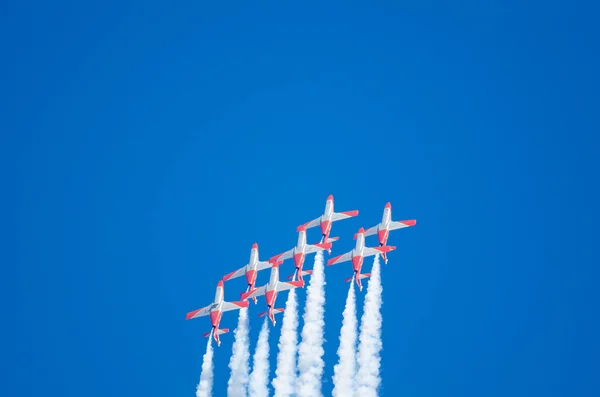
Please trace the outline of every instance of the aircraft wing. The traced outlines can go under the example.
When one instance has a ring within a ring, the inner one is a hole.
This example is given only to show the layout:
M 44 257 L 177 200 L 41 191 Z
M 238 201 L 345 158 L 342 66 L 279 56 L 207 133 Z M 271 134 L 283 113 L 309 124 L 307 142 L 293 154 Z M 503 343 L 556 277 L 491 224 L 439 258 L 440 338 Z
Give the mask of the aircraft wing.
M 367 257 L 375 255 L 389 252 L 395 250 L 396 246 L 383 246 L 381 247 L 375 247 L 373 248 L 365 247 L 363 253 L 363 257 Z
M 289 282 L 279 282 L 277 285 L 277 292 L 284 291 L 288 290 L 293 288 L 304 287 L 304 283 L 301 279 L 297 281 Z
M 269 261 L 269 262 L 273 263 L 277 261 L 283 261 L 292 257 L 293 255 L 294 250 L 293 248 L 285 252 L 270 258 Z
M 224 276 L 223 279 L 223 281 L 227 281 L 241 276 L 245 274 L 246 270 L 246 266 L 245 266 L 241 268 Z
M 413 226 L 416 224 L 416 220 L 405 220 L 403 221 L 394 221 L 390 222 L 389 229 L 390 231 L 402 228 Z
M 205 316 L 209 314 L 210 314 L 211 309 L 212 305 L 209 305 L 209 306 L 199 309 L 192 311 L 187 313 L 186 317 L 186 321 L 187 320 L 194 318 Z
M 332 214 L 332 221 L 336 221 L 349 218 L 354 217 L 358 215 L 358 210 L 352 210 L 354 211 L 350 211 L 335 213 Z
M 244 300 L 260 296 L 265 295 L 267 289 L 267 285 L 264 285 L 246 293 L 242 293 L 241 295 Z
M 380 225 L 376 225 L 368 229 L 364 232 L 364 237 L 376 234 L 378 230 L 378 226 Z
M 352 256 L 353 250 L 350 251 L 342 255 L 329 259 L 326 266 L 330 266 L 339 263 L 351 260 Z
M 324 250 L 328 250 L 332 248 L 332 243 L 328 242 L 330 243 L 320 243 L 312 245 L 308 244 L 306 245 L 305 250 L 305 254 L 315 253 L 316 252 Z
M 222 312 L 225 312 L 233 310 L 239 310 L 239 309 L 248 307 L 249 302 L 247 301 L 240 301 L 238 302 L 223 302 L 222 308 Z
M 270 268 L 272 267 L 272 263 L 271 263 L 267 261 L 259 261 L 257 264 L 257 268 L 256 270 L 258 271 Z
M 320 224 L 321 220 L 321 217 L 319 217 L 303 225 L 306 229 L 308 229 L 316 226 Z

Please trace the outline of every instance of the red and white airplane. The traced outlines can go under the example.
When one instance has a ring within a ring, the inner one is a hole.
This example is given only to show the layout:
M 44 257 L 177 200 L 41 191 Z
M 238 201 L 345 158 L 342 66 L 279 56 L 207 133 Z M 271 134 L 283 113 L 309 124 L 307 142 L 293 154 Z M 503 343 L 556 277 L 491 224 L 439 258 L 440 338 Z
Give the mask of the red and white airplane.
M 386 246 L 387 240 L 389 236 L 390 231 L 398 229 L 412 226 L 416 225 L 416 220 L 391 221 L 391 217 L 392 211 L 391 203 L 388 202 L 385 206 L 381 223 L 366 230 L 364 235 L 367 236 L 377 234 L 380 246 Z M 385 263 L 387 263 L 387 257 L 384 252 L 382 255 Z
M 397 248 L 393 246 L 384 246 L 371 248 L 369 247 L 365 247 L 364 243 L 365 239 L 364 235 L 365 233 L 364 229 L 361 227 L 355 236 L 356 244 L 355 248 L 344 254 L 328 260 L 327 265 L 328 266 L 347 261 L 352 260 L 352 262 L 354 273 L 354 279 L 360 290 L 362 291 L 362 285 L 360 280 L 369 276 L 369 274 L 362 274 L 360 273 L 362 265 L 363 265 L 364 257 L 372 256 L 378 254 L 389 252 Z M 348 281 L 352 279 L 352 278 L 345 280 Z
M 266 269 L 272 266 L 271 262 L 265 261 L 259 261 L 259 255 L 258 244 L 254 243 L 251 248 L 250 259 L 248 263 L 243 267 L 235 271 L 228 274 L 223 277 L 223 281 L 227 281 L 232 279 L 237 278 L 245 274 L 248 286 L 247 291 L 253 290 L 255 288 L 255 284 L 258 271 Z M 256 298 L 254 298 L 254 303 L 256 303 Z
M 214 301 L 211 305 L 187 313 L 186 320 L 188 320 L 199 317 L 205 316 L 210 314 L 210 318 L 212 325 L 212 330 L 204 334 L 203 337 L 207 337 L 212 333 L 217 345 L 220 346 L 220 340 L 219 335 L 229 332 L 229 329 L 219 329 L 222 313 L 233 310 L 237 310 L 248 307 L 248 301 L 228 302 L 224 301 L 224 285 L 222 279 L 217 286 Z
M 275 314 L 283 312 L 284 308 L 274 308 L 277 296 L 277 293 L 299 287 L 304 287 L 304 281 L 302 280 L 287 282 L 279 281 L 279 265 L 275 262 L 272 267 L 269 282 L 265 285 L 245 293 L 241 293 L 241 299 L 245 300 L 247 299 L 265 295 L 268 308 L 268 312 L 259 313 L 259 317 L 263 317 L 267 313 L 274 326 L 276 323 L 274 316 Z
M 293 248 L 285 252 L 270 258 L 269 262 L 273 263 L 286 260 L 293 257 L 296 269 L 296 274 L 299 280 L 302 280 L 302 276 L 303 274 L 302 269 L 306 255 L 324 250 L 331 250 L 332 242 L 313 244 L 315 245 L 306 244 L 306 229 L 304 225 L 300 225 L 297 229 L 298 235 L 297 245 Z
M 334 200 L 333 195 L 329 195 L 327 199 L 324 213 L 319 217 L 303 225 L 308 229 L 320 225 L 323 238 L 322 242 L 326 243 L 335 241 L 339 238 L 328 238 L 331 231 L 332 222 L 357 216 L 360 211 L 356 210 L 334 213 Z

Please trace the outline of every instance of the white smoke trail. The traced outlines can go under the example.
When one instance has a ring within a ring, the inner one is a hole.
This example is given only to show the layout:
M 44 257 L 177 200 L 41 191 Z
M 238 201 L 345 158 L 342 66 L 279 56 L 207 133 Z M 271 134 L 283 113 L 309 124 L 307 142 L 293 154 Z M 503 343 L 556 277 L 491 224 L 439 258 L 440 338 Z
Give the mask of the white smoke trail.
M 361 321 L 358 352 L 358 371 L 355 379 L 356 389 L 356 395 L 362 397 L 373 397 L 377 396 L 377 390 L 381 382 L 379 370 L 381 361 L 380 354 L 382 347 L 381 333 L 382 319 L 380 311 L 382 303 L 382 289 L 380 274 L 380 268 L 379 255 L 376 255 L 374 261 L 371 273 L 371 277 L 365 299 L 364 307 L 364 311 Z
M 325 295 L 324 288 L 325 284 L 323 266 L 324 268 L 323 252 L 319 251 L 316 255 L 312 274 L 309 285 L 307 288 L 307 297 L 305 307 L 305 312 L 303 316 L 304 323 L 302 331 L 302 340 L 299 346 L 299 354 L 298 363 L 299 375 L 297 381 L 297 397 L 315 397 L 322 396 L 321 387 L 321 381 L 324 364 L 323 360 L 324 312 Z
M 265 317 L 259 336 L 253 360 L 253 369 L 250 376 L 249 387 L 249 397 L 268 397 L 269 393 L 268 387 L 269 373 L 269 345 L 268 341 L 269 335 L 268 317 Z
M 248 315 L 248 308 L 243 308 L 239 310 L 238 324 L 234 334 L 235 340 L 232 349 L 232 355 L 230 359 L 229 366 L 231 373 L 228 383 L 227 395 L 230 397 L 247 397 L 247 388 L 249 376 L 249 341 L 248 334 L 249 330 Z
M 213 349 L 211 341 L 212 337 L 212 332 L 210 336 L 209 334 L 206 350 L 203 359 L 202 370 L 199 383 L 197 387 L 196 394 L 197 397 L 212 397 L 213 371 Z
M 272 383 L 275 391 L 274 397 L 288 397 L 293 395 L 296 377 L 297 332 L 298 323 L 297 302 L 295 288 L 289 291 L 283 318 L 281 332 L 278 346 L 279 350 L 277 361 L 276 376 Z
M 354 286 L 354 280 L 351 279 L 345 306 L 339 340 L 340 340 L 340 345 L 337 352 L 339 359 L 339 363 L 334 366 L 334 374 L 333 378 L 334 388 L 332 394 L 335 397 L 352 397 L 354 394 L 354 378 L 356 374 L 356 353 L 357 331 L 356 302 Z

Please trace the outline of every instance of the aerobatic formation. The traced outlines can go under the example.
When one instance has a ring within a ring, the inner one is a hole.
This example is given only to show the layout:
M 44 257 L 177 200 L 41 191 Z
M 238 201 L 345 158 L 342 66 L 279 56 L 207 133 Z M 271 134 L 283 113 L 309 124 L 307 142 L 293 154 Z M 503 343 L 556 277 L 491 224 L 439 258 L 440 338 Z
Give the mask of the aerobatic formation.
M 258 297 L 265 296 L 266 311 L 260 313 L 259 317 L 267 316 L 272 324 L 276 325 L 275 315 L 284 312 L 284 308 L 275 308 L 278 293 L 306 287 L 304 277 L 312 274 L 313 270 L 303 270 L 307 255 L 319 253 L 315 258 L 315 272 L 318 259 L 319 269 L 323 267 L 323 251 L 331 252 L 332 244 L 340 239 L 330 236 L 333 222 L 358 216 L 359 210 L 335 212 L 333 195 L 329 195 L 326 201 L 324 213 L 315 219 L 297 227 L 297 244 L 290 249 L 272 257 L 267 261 L 260 260 L 258 244 L 254 243 L 251 248 L 249 261 L 245 266 L 225 275 L 218 282 L 213 302 L 207 306 L 187 313 L 186 320 L 210 315 L 212 329 L 202 335 L 213 339 L 220 346 L 220 335 L 228 333 L 229 329 L 219 327 L 224 312 L 248 308 L 250 298 L 256 305 Z M 361 280 L 371 276 L 371 273 L 361 273 L 365 257 L 376 256 L 373 272 L 377 272 L 377 284 L 380 285 L 378 256 L 383 257 L 384 263 L 388 262 L 387 254 L 397 247 L 387 245 L 390 231 L 415 225 L 417 220 L 392 221 L 392 204 L 386 203 L 381 222 L 365 230 L 362 226 L 354 236 L 355 247 L 348 252 L 327 260 L 327 266 L 349 261 L 352 265 L 353 274 L 344 281 L 357 285 L 359 292 L 363 289 Z M 240 301 L 224 301 L 224 282 L 243 276 L 246 278 L 247 290 L 240 293 Z M 292 259 L 296 270 L 284 281 L 280 280 L 280 266 L 288 259 Z M 307 244 L 306 230 L 320 225 L 321 239 L 319 243 Z M 256 286 L 258 272 L 270 268 L 270 277 L 268 282 L 261 286 Z M 366 247 L 365 238 L 376 234 L 379 245 L 374 247 Z M 348 302 L 354 302 L 354 295 L 352 287 L 349 291 Z M 345 322 L 347 312 L 355 316 L 353 307 L 344 311 Z M 334 395 L 345 388 L 335 384 Z M 292 395 L 288 393 L 280 393 L 275 382 L 276 395 Z M 268 354 L 268 345 L 265 352 L 255 353 L 260 357 Z M 347 330 L 341 333 L 353 336 L 355 331 Z M 202 391 L 199 384 L 197 395 L 209 395 Z M 356 343 L 354 336 L 349 343 L 349 347 Z M 319 278 L 323 279 L 323 271 L 319 270 Z M 291 305 L 296 312 L 295 298 Z M 268 329 L 260 333 L 268 336 Z M 295 330 L 290 339 L 295 340 Z M 284 329 L 286 322 L 287 313 L 284 317 Z M 242 377 L 249 378 L 246 372 Z M 296 324 L 298 320 L 289 320 Z M 298 318 L 294 312 L 293 319 Z M 212 347 L 210 357 L 212 363 Z M 340 342 L 344 345 L 341 335 Z M 349 368 L 355 368 L 352 363 Z M 248 372 L 247 366 L 242 366 Z M 208 341 L 207 353 L 210 346 Z M 356 323 L 355 319 L 350 324 Z M 245 334 L 247 339 L 247 328 Z

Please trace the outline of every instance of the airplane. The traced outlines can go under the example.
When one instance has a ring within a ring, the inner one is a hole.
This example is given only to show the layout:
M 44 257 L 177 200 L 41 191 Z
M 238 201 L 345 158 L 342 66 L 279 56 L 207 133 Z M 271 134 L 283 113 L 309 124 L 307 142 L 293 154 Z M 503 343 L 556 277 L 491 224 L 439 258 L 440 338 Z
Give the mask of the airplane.
M 243 267 L 235 271 L 228 274 L 223 277 L 223 281 L 227 281 L 232 279 L 237 278 L 245 274 L 248 286 L 246 291 L 254 290 L 257 274 L 257 272 L 271 267 L 272 266 L 271 262 L 265 261 L 259 261 L 259 255 L 258 244 L 254 243 L 251 248 L 250 259 L 248 263 Z M 256 305 L 256 298 L 254 298 L 254 302 Z
M 248 307 L 248 301 L 228 302 L 224 301 L 224 284 L 222 280 L 218 282 L 218 283 L 214 300 L 212 304 L 203 308 L 188 312 L 185 319 L 188 320 L 199 317 L 205 316 L 210 314 L 210 317 L 212 325 L 212 330 L 204 334 L 203 337 L 206 337 L 212 334 L 219 347 L 220 345 L 220 340 L 219 335 L 229 332 L 229 329 L 219 329 L 219 326 L 222 315 L 222 313 L 233 310 L 237 310 Z
M 365 246 L 364 242 L 365 240 L 364 234 L 365 230 L 361 227 L 355 236 L 356 244 L 354 249 L 342 255 L 329 259 L 326 266 L 331 266 L 335 264 L 351 260 L 354 271 L 354 279 L 361 292 L 362 290 L 362 284 L 360 280 L 370 276 L 367 274 L 361 274 L 360 272 L 365 257 L 372 256 L 378 254 L 389 252 L 397 248 L 393 246 L 383 246 L 371 248 Z M 352 278 L 345 280 L 348 281 L 352 279 Z
M 297 244 L 294 248 L 270 258 L 269 262 L 273 263 L 278 261 L 282 262 L 285 260 L 293 257 L 296 269 L 296 274 L 299 280 L 302 280 L 302 276 L 303 274 L 302 269 L 306 254 L 315 253 L 324 250 L 331 250 L 332 242 L 313 244 L 315 245 L 306 244 L 306 228 L 303 224 L 297 227 L 298 237 Z
M 304 287 L 304 281 L 302 280 L 287 282 L 279 281 L 279 265 L 275 262 L 271 269 L 270 280 L 266 285 L 256 288 L 253 290 L 241 294 L 241 299 L 244 300 L 255 297 L 265 295 L 268 308 L 268 312 L 259 313 L 259 317 L 263 317 L 267 313 L 273 325 L 275 325 L 276 321 L 274 317 L 275 314 L 283 312 L 284 308 L 274 308 L 276 299 L 279 292 L 288 290 L 299 287 Z
M 329 238 L 332 222 L 357 216 L 360 211 L 356 210 L 341 212 L 334 212 L 334 200 L 333 195 L 329 195 L 327 199 L 325 209 L 323 215 L 303 225 L 308 229 L 320 225 L 323 238 L 322 242 L 326 243 L 335 241 L 339 238 Z
M 398 229 L 412 226 L 416 225 L 416 220 L 391 221 L 391 216 L 392 210 L 391 203 L 388 202 L 385 206 L 381 223 L 378 224 L 366 230 L 364 235 L 367 236 L 373 235 L 377 233 L 378 238 L 380 246 L 384 246 L 386 245 L 389 234 L 390 231 Z M 385 253 L 383 253 L 382 256 L 386 264 L 388 262 L 387 257 Z

